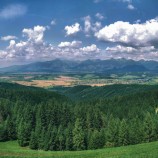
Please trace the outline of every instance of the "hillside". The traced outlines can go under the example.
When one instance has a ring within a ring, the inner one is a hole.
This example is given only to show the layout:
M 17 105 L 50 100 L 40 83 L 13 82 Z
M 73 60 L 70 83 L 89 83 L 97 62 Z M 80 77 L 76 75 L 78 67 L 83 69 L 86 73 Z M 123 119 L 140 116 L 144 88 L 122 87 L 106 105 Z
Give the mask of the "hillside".
M 110 85 L 99 87 L 84 86 L 66 87 L 55 87 L 50 89 L 50 90 L 55 91 L 64 95 L 65 95 L 73 100 L 85 100 L 104 99 L 112 97 L 121 96 L 122 96 L 139 93 L 146 91 L 156 90 L 158 89 L 158 85 L 140 85 L 136 84 L 126 85 L 117 84 L 115 85 Z
M 106 87 L 102 87 L 98 88 L 94 87 L 76 87 L 70 90 L 71 94 L 79 92 L 75 97 L 77 99 L 71 101 L 62 94 L 55 92 L 39 89 L 41 88 L 33 88 L 22 86 L 15 84 L 1 83 L 0 90 L 0 141 L 17 140 L 20 147 L 24 147 L 29 146 L 30 149 L 40 150 L 63 151 L 85 150 L 100 149 L 106 147 L 115 147 L 138 144 L 146 142 L 158 141 L 157 133 L 158 117 L 155 112 L 157 108 L 158 96 L 158 91 L 157 86 L 119 85 L 113 85 Z M 89 93 L 85 100 L 81 99 L 79 91 Z
M 23 158 L 28 157 L 35 158 L 39 157 L 44 158 L 50 157 L 57 158 L 100 158 L 145 158 L 157 158 L 157 150 L 158 142 L 154 142 L 150 143 L 135 145 L 123 147 L 112 148 L 108 148 L 96 150 L 81 151 L 69 152 L 50 152 L 42 151 L 38 150 L 38 151 L 31 150 L 27 147 L 19 147 L 16 141 L 12 142 L 10 142 L 0 143 L 0 157 L 3 158 Z

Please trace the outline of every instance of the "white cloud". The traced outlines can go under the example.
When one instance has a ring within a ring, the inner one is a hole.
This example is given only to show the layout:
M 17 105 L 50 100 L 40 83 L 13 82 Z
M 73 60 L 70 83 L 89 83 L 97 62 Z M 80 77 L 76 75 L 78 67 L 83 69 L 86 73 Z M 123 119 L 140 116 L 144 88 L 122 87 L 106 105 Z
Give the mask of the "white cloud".
M 87 16 L 83 18 L 84 22 L 84 32 L 87 37 L 90 37 L 92 33 L 97 32 L 102 26 L 101 22 L 97 22 L 93 23 L 91 21 L 91 17 L 89 16 Z
M 92 45 L 81 48 L 80 49 L 81 51 L 86 52 L 97 52 L 97 53 L 101 50 L 98 48 L 97 47 L 95 44 L 92 44 Z
M 121 45 L 117 45 L 113 47 L 108 47 L 107 46 L 106 51 L 113 53 L 121 53 L 119 52 L 124 53 L 122 52 L 127 53 L 134 53 L 132 52 L 137 51 L 135 48 L 131 47 L 126 47 Z
M 46 29 L 46 27 L 37 25 L 38 26 L 36 26 L 32 29 L 28 29 L 24 28 L 22 32 L 23 32 L 24 36 L 27 36 L 28 38 L 28 40 L 33 41 L 37 43 L 39 43 L 43 42 L 43 39 L 44 33 Z
M 5 36 L 1 37 L 2 42 L 3 41 L 6 41 L 16 39 L 18 38 L 15 36 L 7 35 L 9 36 Z
M 97 32 L 102 26 L 101 22 L 97 22 L 93 24 L 92 32 L 93 30 L 93 32 Z
M 29 29 L 25 28 L 22 32 L 26 39 L 25 41 L 15 42 L 15 40 L 10 40 L 10 42 L 9 46 L 2 52 L 2 50 L 0 51 L 0 59 L 3 56 L 4 63 L 6 61 L 15 61 L 15 63 L 20 62 L 18 63 L 29 62 L 34 61 L 47 58 L 47 60 L 50 56 L 50 52 L 52 51 L 53 47 L 49 44 L 47 44 L 43 41 L 44 33 L 46 29 L 44 26 L 38 26 L 40 25 L 36 26 L 32 29 L 32 28 Z
M 135 8 L 132 4 L 128 4 L 127 8 L 131 10 L 134 10 Z
M 17 4 L 11 4 L 13 5 L 9 5 L 4 8 L 0 11 L 0 18 L 2 18 L 7 19 L 16 17 L 21 16 L 25 14 L 26 14 L 27 10 L 27 7 L 25 5 Z
M 158 42 L 158 20 L 154 19 L 150 20 L 145 22 L 146 23 L 138 24 L 131 24 L 128 22 L 119 21 L 104 27 L 95 34 L 96 37 L 100 40 L 102 40 L 106 42 L 110 42 L 119 43 L 123 45 L 125 45 L 133 47 L 140 47 L 153 45 L 157 46 Z
M 11 40 L 10 43 L 9 48 L 11 48 L 16 44 L 15 40 Z
M 128 4 L 127 7 L 129 10 L 135 10 L 136 9 L 132 3 L 132 0 L 116 0 L 120 2 L 127 3 Z
M 22 30 L 22 34 L 26 36 L 25 37 L 22 41 L 17 42 L 14 40 L 10 40 L 10 42 L 8 46 L 4 50 L 0 50 L 0 63 L 5 63 L 5 67 L 11 64 L 23 64 L 38 61 L 46 61 L 52 59 L 60 58 L 65 59 L 81 60 L 90 59 L 95 59 L 97 55 L 100 50 L 96 45 L 87 46 L 82 48 L 80 47 L 82 43 L 81 41 L 63 42 L 62 42 L 57 46 L 53 46 L 52 44 L 48 44 L 43 40 L 44 34 L 46 29 L 45 26 L 36 26 L 33 28 L 26 28 Z M 98 53 L 95 56 L 94 53 Z
M 52 20 L 51 23 L 51 25 L 56 25 L 56 20 Z
M 153 46 L 140 47 L 138 48 L 128 47 L 120 45 L 118 45 L 111 47 L 107 47 L 105 51 L 106 51 L 107 54 L 113 58 L 119 59 L 117 58 L 123 58 L 135 60 L 142 60 L 140 59 L 147 60 L 157 60 L 158 62 L 158 49 L 157 49 Z
M 68 36 L 73 35 L 81 31 L 81 28 L 79 23 L 76 23 L 71 26 L 67 26 L 65 27 L 66 35 Z
M 98 13 L 97 12 L 95 16 L 100 20 L 103 20 L 104 18 L 104 16 L 102 14 Z
M 91 17 L 89 16 L 87 16 L 83 18 L 84 22 L 84 29 L 85 33 L 89 33 L 91 30 L 91 26 L 92 28 L 91 23 Z
M 76 48 L 80 46 L 82 43 L 81 41 L 74 41 L 70 42 L 62 42 L 57 46 L 61 48 L 68 47 Z

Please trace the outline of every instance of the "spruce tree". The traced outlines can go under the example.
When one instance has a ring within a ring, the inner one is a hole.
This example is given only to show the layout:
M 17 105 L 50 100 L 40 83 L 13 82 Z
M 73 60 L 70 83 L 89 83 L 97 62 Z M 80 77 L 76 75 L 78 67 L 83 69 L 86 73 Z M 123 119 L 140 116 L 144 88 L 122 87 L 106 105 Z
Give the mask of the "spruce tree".
M 34 150 L 38 149 L 38 144 L 37 137 L 34 131 L 32 131 L 30 140 L 29 145 L 30 149 L 34 149 Z
M 151 114 L 148 112 L 145 117 L 143 127 L 144 125 L 144 138 L 145 142 L 152 142 L 150 141 L 154 140 L 155 134 L 155 127 L 156 129 L 152 116 L 151 118 Z
M 68 127 L 65 132 L 67 133 L 65 135 L 66 139 L 65 146 L 66 150 L 71 150 L 69 151 L 73 150 L 73 138 L 72 127 L 70 123 L 68 126 Z
M 106 146 L 109 147 L 117 146 L 118 142 L 118 135 L 119 129 L 118 131 L 119 127 L 119 120 L 114 118 L 112 115 L 111 115 L 109 119 L 109 121 L 106 131 Z
M 82 124 L 81 120 L 77 118 L 75 124 L 75 126 L 73 130 L 73 146 L 74 150 L 81 150 L 85 149 L 84 136 L 83 127 L 82 129 Z
M 6 132 L 8 140 L 15 140 L 16 138 L 16 128 L 14 127 L 16 127 L 13 122 L 12 118 L 9 116 L 8 117 L 6 121 L 6 130 L 7 134 Z
M 89 143 L 89 149 L 95 149 L 102 148 L 103 147 L 105 143 L 104 138 L 104 132 L 100 131 L 102 132 L 100 132 L 96 130 L 94 131 L 93 132 L 90 138 Z
M 123 146 L 128 145 L 128 127 L 125 119 L 123 119 L 120 124 L 118 136 L 118 142 L 119 146 Z

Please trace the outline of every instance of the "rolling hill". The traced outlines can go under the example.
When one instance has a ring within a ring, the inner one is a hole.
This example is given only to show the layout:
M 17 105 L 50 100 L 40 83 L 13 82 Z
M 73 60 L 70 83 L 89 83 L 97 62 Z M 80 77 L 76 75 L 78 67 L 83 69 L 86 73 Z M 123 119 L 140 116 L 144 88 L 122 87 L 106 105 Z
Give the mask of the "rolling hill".
M 109 98 L 117 96 L 123 96 L 128 95 L 135 94 L 139 92 L 140 93 L 146 91 L 146 92 L 151 91 L 157 90 L 158 88 L 158 86 L 156 85 L 135 85 L 137 84 L 125 85 L 118 84 L 114 85 L 111 85 L 99 87 L 84 86 L 66 87 L 55 87 L 50 89 L 52 90 L 62 94 L 65 95 L 73 100 L 87 100 L 98 99 L 102 99 Z

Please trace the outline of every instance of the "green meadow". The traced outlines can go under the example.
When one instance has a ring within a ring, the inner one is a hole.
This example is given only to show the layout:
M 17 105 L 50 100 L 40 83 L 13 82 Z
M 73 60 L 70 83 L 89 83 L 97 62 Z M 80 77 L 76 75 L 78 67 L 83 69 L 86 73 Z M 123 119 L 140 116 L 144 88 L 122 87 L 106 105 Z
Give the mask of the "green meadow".
M 50 157 L 55 158 L 157 158 L 158 156 L 158 142 L 147 143 L 136 145 L 126 146 L 124 147 L 108 148 L 96 150 L 78 151 L 54 151 L 31 150 L 27 147 L 20 147 L 17 142 L 18 141 L 10 141 L 8 142 L 0 142 L 0 158 L 18 158 L 22 157 L 31 158 L 39 158 L 37 157 L 48 158 Z

